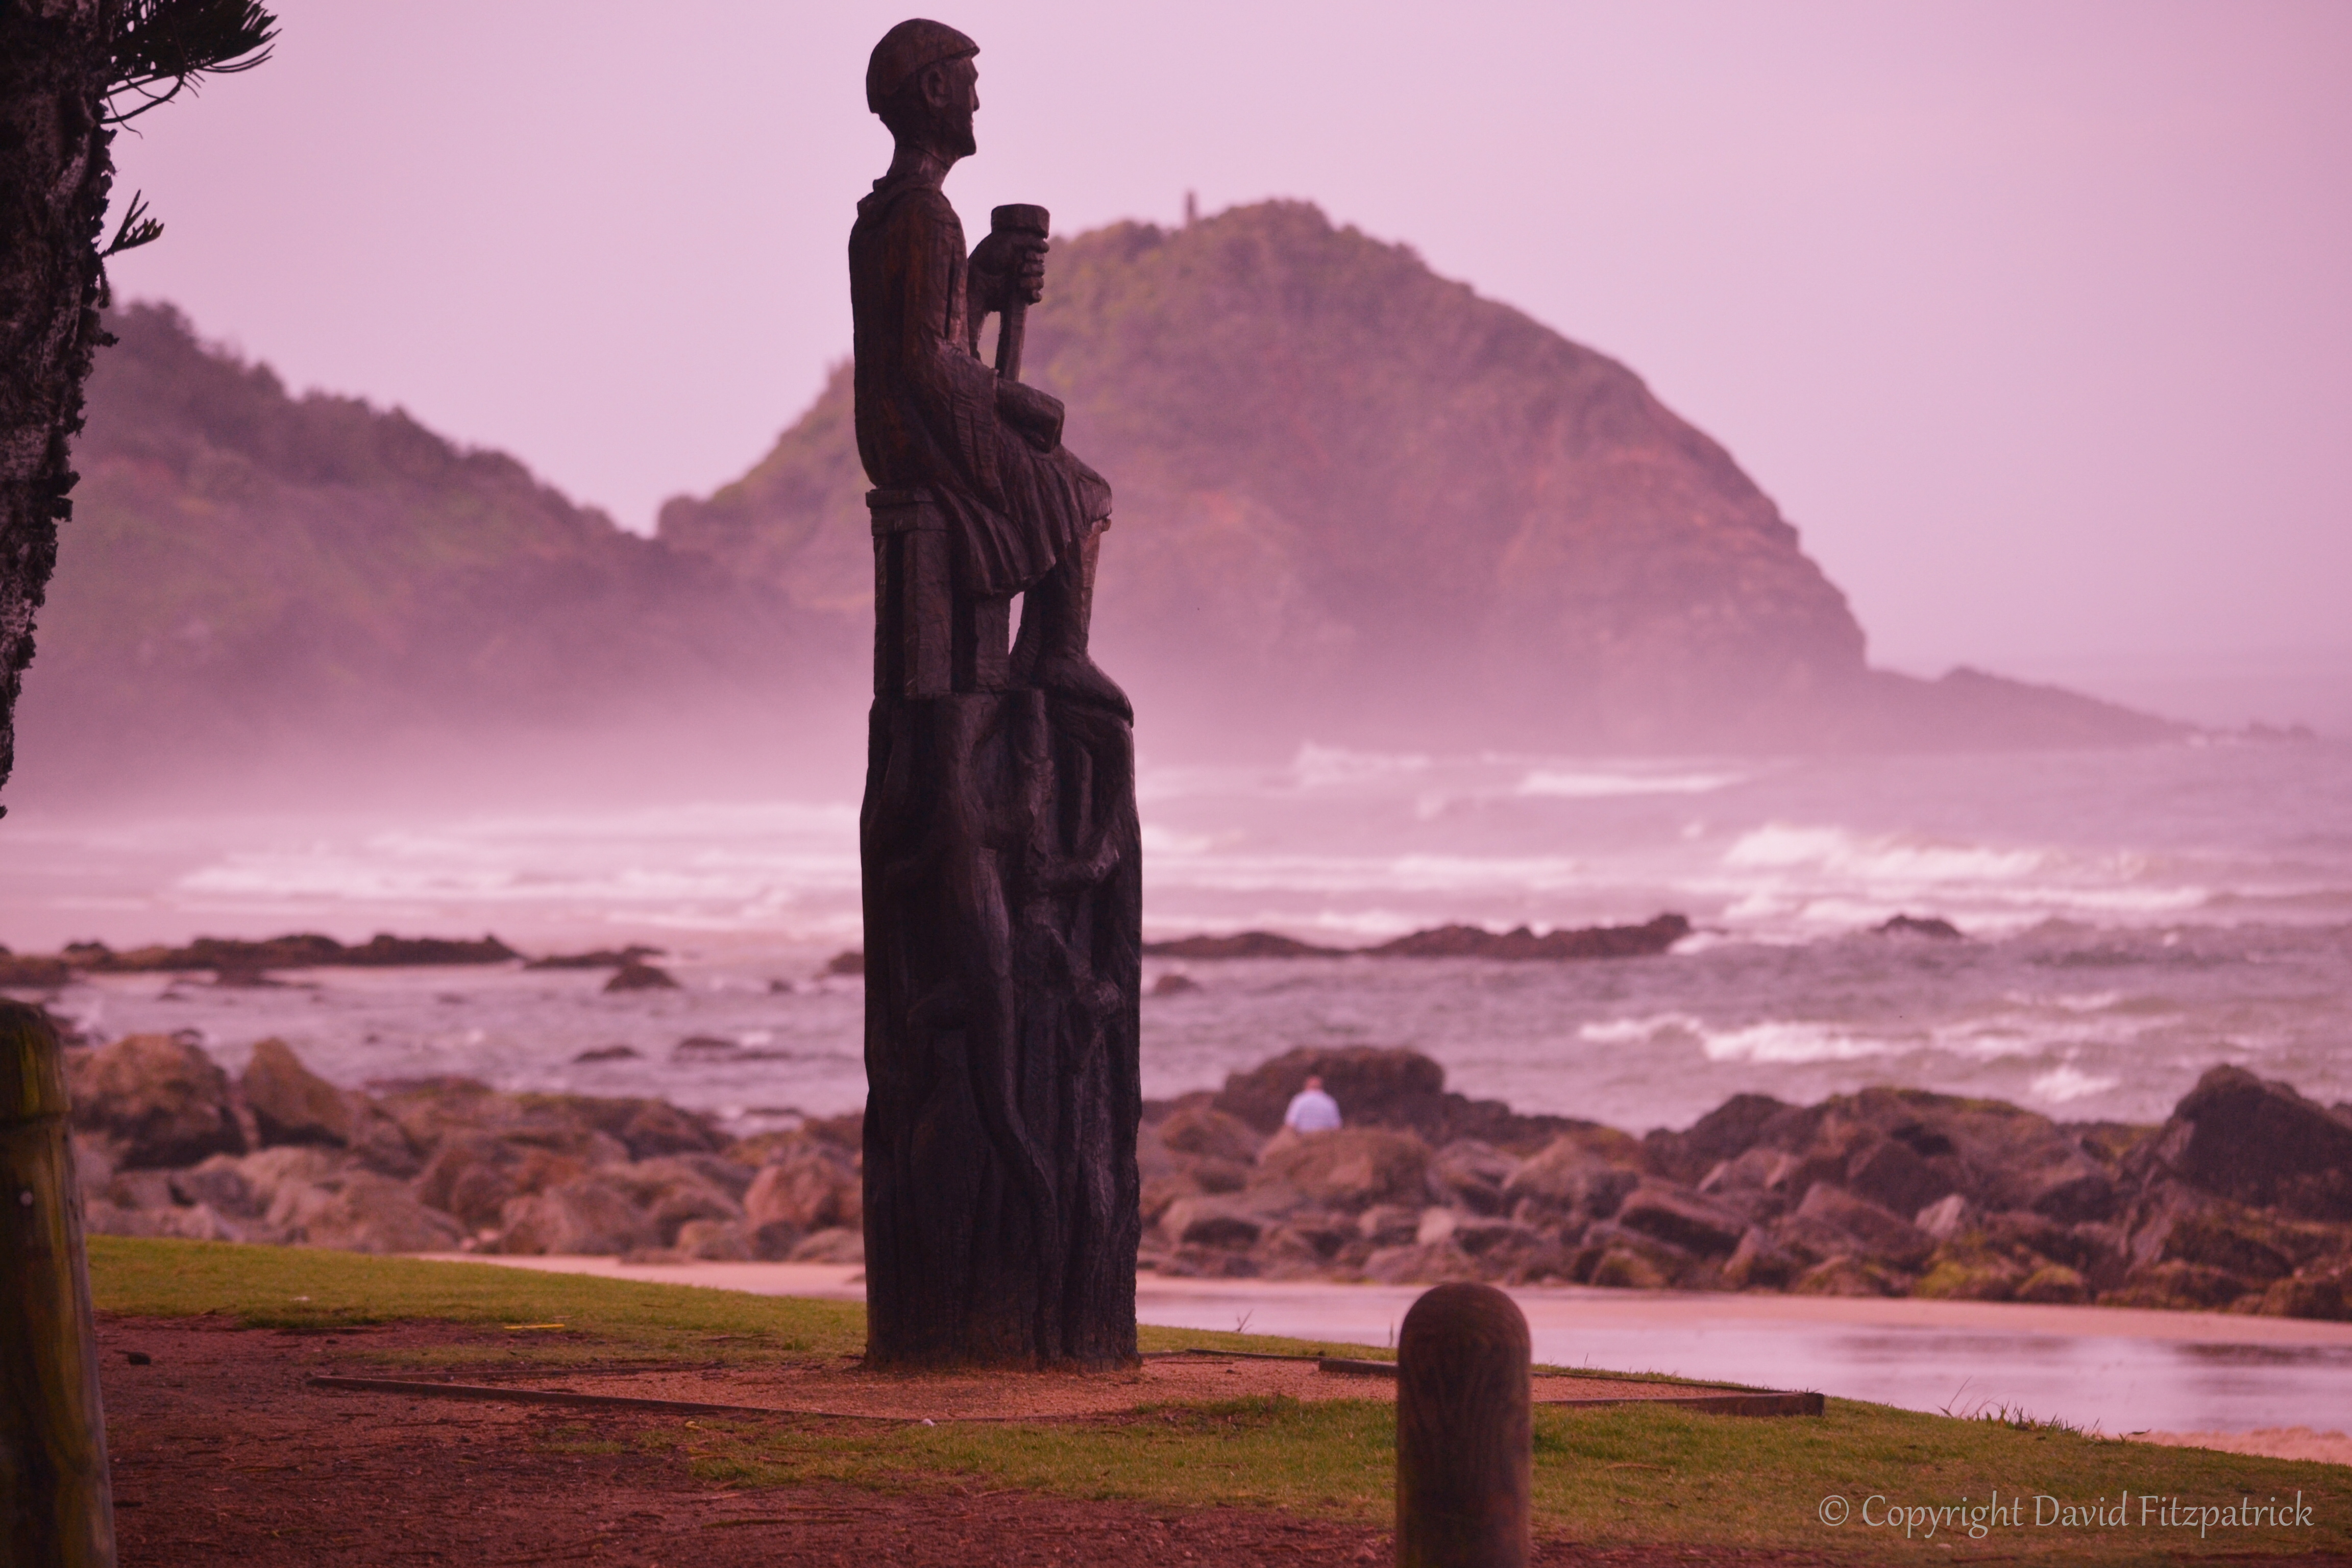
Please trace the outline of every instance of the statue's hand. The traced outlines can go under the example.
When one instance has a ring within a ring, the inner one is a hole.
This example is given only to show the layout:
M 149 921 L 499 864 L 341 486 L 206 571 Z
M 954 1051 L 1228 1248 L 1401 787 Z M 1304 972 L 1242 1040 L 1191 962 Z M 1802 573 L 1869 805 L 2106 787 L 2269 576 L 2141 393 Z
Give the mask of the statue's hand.
M 1018 381 L 998 380 L 995 403 L 999 416 L 1019 432 L 1032 446 L 1042 452 L 1051 452 L 1060 442 L 1065 415 L 1064 404 L 1051 395 Z
M 995 230 L 982 240 L 968 261 L 972 290 L 982 311 L 1001 311 L 1010 303 L 1034 304 L 1042 298 L 1047 242 L 1031 234 Z

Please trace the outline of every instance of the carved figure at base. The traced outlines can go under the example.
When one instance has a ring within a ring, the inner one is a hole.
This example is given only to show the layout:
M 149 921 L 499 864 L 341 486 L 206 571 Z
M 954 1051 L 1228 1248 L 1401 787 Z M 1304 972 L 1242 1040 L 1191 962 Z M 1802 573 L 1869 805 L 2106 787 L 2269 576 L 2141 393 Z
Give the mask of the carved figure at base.
M 1018 380 L 1026 307 L 1043 296 L 1047 214 L 1033 205 L 997 208 L 990 235 L 971 252 L 941 183 L 975 144 L 978 45 L 941 23 L 916 20 L 893 27 L 873 52 L 866 99 L 896 140 L 890 169 L 860 204 L 850 243 L 858 448 L 869 478 L 877 571 L 876 687 L 861 834 L 867 970 L 865 1165 L 869 1360 L 885 1363 L 1123 1364 L 1135 1357 L 1134 1263 L 1140 1226 L 1134 1138 L 1139 1115 L 1140 873 L 1130 704 L 1088 652 L 1095 567 L 1112 504 L 1109 485 L 1061 445 L 1063 405 Z M 987 314 L 1001 317 L 995 366 L 979 355 Z

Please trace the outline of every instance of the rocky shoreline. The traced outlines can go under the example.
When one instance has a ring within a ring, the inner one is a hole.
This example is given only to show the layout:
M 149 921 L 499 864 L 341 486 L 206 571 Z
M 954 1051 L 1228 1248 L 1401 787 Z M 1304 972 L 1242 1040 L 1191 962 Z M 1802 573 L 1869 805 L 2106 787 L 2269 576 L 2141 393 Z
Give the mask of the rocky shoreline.
M 1171 1276 L 1433 1282 L 1454 1279 L 2204 1309 L 2324 1319 L 2352 1319 L 2352 1107 L 2326 1108 L 2231 1066 L 2211 1068 L 2161 1126 L 2058 1122 L 2003 1102 L 1877 1087 L 1804 1107 L 1739 1094 L 1685 1130 L 1632 1133 L 1448 1092 L 1439 1065 L 1410 1050 L 1297 1050 L 1229 1078 L 1223 1089 L 1147 1103 L 1139 1152 L 1146 1225 L 1141 1266 Z M 850 1114 L 738 1141 L 709 1118 L 658 1100 L 505 1092 L 455 1077 L 341 1089 L 312 1074 L 282 1041 L 262 1041 L 235 1080 L 188 1038 L 150 1034 L 69 1052 L 77 1152 L 91 1231 L 394 1251 L 612 1254 L 633 1259 L 862 1261 L 859 1117 Z M 1283 1108 L 1310 1073 L 1323 1078 L 1350 1125 L 1305 1138 L 1280 1128 Z

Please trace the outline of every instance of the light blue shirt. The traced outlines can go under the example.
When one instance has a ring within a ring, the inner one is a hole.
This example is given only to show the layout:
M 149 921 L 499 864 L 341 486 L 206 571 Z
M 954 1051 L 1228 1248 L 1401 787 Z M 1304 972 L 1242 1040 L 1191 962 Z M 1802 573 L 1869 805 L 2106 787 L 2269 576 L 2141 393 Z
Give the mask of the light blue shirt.
M 1301 1091 L 1291 1100 L 1285 1116 L 1286 1126 L 1302 1133 L 1338 1130 L 1342 1126 L 1341 1113 L 1335 1100 L 1327 1093 L 1319 1089 L 1308 1089 Z

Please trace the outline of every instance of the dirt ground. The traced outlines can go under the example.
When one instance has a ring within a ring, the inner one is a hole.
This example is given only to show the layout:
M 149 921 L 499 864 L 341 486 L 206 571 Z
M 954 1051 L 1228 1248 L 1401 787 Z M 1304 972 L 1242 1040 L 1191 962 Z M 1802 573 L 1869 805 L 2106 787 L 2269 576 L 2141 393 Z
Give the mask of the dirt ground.
M 599 1438 L 622 1442 L 682 1416 L 315 1391 L 305 1383 L 311 1374 L 398 1375 L 379 1359 L 387 1352 L 495 1340 L 478 1330 L 415 1324 L 342 1334 L 291 1334 L 181 1320 L 105 1319 L 99 1326 L 121 1557 L 124 1568 L 357 1568 L 361 1565 L 578 1563 L 604 1568 L 798 1568 L 803 1565 L 1283 1564 L 1387 1564 L 1394 1556 L 1388 1531 L 1254 1509 L 1185 1510 L 1053 1499 L 1025 1492 L 947 1490 L 890 1495 L 831 1484 L 743 1491 L 713 1489 L 672 1455 L 566 1453 L 562 1436 L 592 1424 Z M 1798 1564 L 1820 1561 L 1809 1555 L 1643 1548 L 1596 1550 L 1552 1541 L 1537 1552 L 1542 1564 Z

